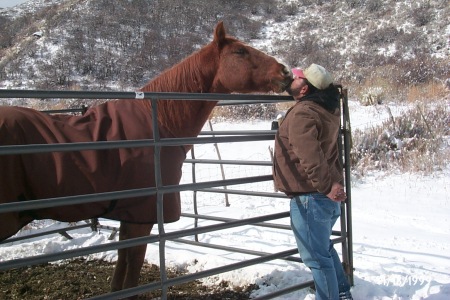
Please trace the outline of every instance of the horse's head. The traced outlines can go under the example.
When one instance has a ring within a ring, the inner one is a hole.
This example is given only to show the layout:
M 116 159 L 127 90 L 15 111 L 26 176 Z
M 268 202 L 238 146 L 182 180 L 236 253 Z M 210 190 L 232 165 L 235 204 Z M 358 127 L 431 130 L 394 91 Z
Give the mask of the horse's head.
M 273 91 L 278 93 L 283 92 L 292 81 L 292 75 L 290 69 L 272 57 L 232 37 L 226 35 L 223 22 L 219 22 L 214 31 L 214 39 L 212 44 L 216 46 L 219 52 L 219 64 L 215 78 L 213 83 L 212 92 L 222 92 L 226 93 L 235 92 L 239 93 L 262 92 L 266 92 Z
M 196 93 L 246 93 L 257 92 L 264 93 L 272 91 L 278 93 L 283 92 L 293 80 L 291 70 L 272 57 L 247 45 L 233 37 L 227 36 L 222 21 L 215 28 L 213 41 L 164 72 L 144 86 L 141 90 L 145 92 L 173 92 Z M 218 101 L 188 101 L 164 100 L 158 106 L 158 119 L 162 125 L 176 137 L 197 136 L 217 102 Z M 149 106 L 149 101 L 142 101 L 143 105 Z

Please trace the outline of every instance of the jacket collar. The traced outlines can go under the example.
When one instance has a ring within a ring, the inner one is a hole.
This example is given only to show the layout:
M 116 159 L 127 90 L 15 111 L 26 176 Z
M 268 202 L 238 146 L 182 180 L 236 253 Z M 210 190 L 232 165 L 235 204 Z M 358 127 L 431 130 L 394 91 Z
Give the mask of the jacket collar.
M 306 101 L 312 101 L 318 104 L 323 107 L 327 110 L 331 112 L 334 112 L 339 106 L 339 101 L 340 97 L 339 90 L 333 85 L 329 85 L 331 86 L 324 90 L 319 90 L 311 94 L 309 94 L 303 97 L 299 100 L 299 102 Z

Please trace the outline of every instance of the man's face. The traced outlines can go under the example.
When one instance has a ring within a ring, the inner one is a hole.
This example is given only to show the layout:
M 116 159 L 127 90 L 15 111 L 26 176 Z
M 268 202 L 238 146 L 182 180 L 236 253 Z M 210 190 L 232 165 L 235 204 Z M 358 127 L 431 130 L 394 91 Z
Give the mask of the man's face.
M 295 76 L 293 81 L 289 87 L 285 90 L 289 93 L 289 95 L 293 96 L 295 100 L 297 100 L 301 98 L 305 95 L 306 95 L 308 87 L 304 78 Z

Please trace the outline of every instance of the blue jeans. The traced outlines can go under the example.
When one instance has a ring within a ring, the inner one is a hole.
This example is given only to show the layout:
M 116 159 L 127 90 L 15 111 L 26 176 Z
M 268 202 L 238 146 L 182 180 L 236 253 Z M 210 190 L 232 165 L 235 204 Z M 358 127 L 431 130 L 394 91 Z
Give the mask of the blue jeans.
M 339 293 L 351 290 L 339 257 L 330 240 L 333 226 L 340 215 L 340 204 L 331 200 L 323 194 L 317 193 L 305 194 L 291 199 L 290 208 L 291 226 L 295 236 L 299 252 L 302 259 L 306 266 L 310 268 L 313 276 L 316 292 L 316 300 L 323 300 L 328 299 L 332 300 L 339 299 Z

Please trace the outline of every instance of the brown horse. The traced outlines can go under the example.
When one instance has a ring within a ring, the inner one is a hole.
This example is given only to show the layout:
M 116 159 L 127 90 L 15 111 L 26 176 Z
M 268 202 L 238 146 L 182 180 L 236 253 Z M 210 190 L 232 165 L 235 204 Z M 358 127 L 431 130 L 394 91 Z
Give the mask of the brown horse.
M 86 194 L 150 187 L 155 185 L 153 157 L 153 147 L 128 149 L 93 150 L 0 156 L 0 203 Z M 260 92 L 282 92 L 290 84 L 292 76 L 288 68 L 271 57 L 226 34 L 222 21 L 215 28 L 213 41 L 148 83 L 140 90 L 146 92 L 238 93 Z M 82 116 L 55 115 L 51 116 L 23 107 L 0 107 L 0 136 L 2 145 L 39 144 L 118 140 L 153 139 L 150 101 L 144 100 L 114 100 L 91 108 Z M 0 240 L 6 239 L 32 220 L 41 219 L 52 219 L 62 221 L 77 221 L 97 217 L 101 217 L 120 221 L 120 240 L 148 235 L 157 219 L 156 196 L 151 196 L 40 209 L 0 214 Z M 217 102 L 205 101 L 191 101 L 159 100 L 158 105 L 158 123 L 159 133 L 162 138 L 197 136 Z M 146 245 L 118 250 L 118 259 L 111 285 L 113 291 L 136 286 L 146 251 Z M 175 147 L 161 147 L 160 155 L 162 180 L 164 185 L 179 184 L 182 164 L 191 146 Z M 164 194 L 163 222 L 172 222 L 178 220 L 181 214 L 179 193 Z

